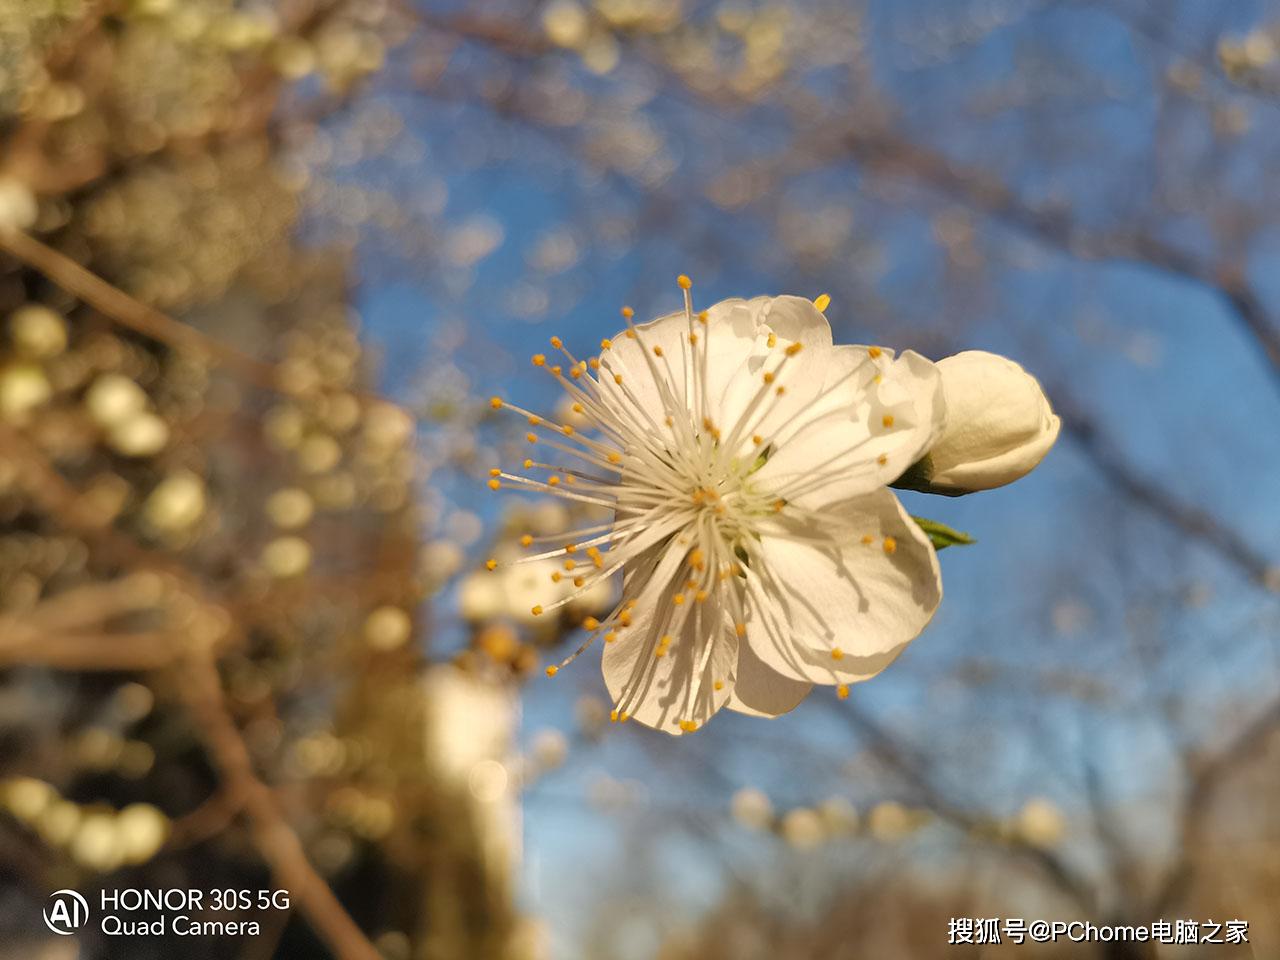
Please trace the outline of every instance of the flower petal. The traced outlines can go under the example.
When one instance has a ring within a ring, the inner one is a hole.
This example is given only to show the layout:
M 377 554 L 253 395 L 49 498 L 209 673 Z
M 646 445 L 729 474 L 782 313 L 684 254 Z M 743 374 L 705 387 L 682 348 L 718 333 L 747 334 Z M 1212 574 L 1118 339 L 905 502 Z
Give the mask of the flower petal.
M 733 688 L 733 693 L 727 705 L 729 709 L 748 715 L 762 717 L 775 717 L 790 711 L 806 697 L 812 688 L 812 683 L 796 680 L 779 673 L 763 663 L 748 644 L 739 644 L 736 678 Z
M 752 649 L 769 668 L 798 680 L 834 684 L 865 680 L 884 669 L 929 622 L 941 601 L 941 579 L 936 555 L 927 538 L 889 491 L 882 489 L 859 498 L 828 506 L 816 520 L 780 515 L 772 530 L 763 533 L 747 567 L 750 610 L 747 638 Z
M 932 362 L 909 350 L 895 360 L 888 352 L 864 347 L 838 346 L 826 353 L 826 379 L 822 390 L 777 438 L 771 457 L 754 478 L 782 498 L 810 508 L 863 495 L 896 479 L 926 451 L 945 423 L 945 406 L 938 372 Z
M 617 640 L 605 644 L 602 666 L 605 680 L 618 710 L 645 725 L 676 735 L 698 728 L 730 700 L 739 645 L 725 610 L 714 593 L 703 603 L 674 603 L 680 585 L 675 576 L 682 566 L 689 547 L 674 541 L 655 548 L 632 569 L 626 595 L 637 597 L 631 625 L 622 630 Z M 671 640 L 660 657 L 661 637 L 669 635 Z

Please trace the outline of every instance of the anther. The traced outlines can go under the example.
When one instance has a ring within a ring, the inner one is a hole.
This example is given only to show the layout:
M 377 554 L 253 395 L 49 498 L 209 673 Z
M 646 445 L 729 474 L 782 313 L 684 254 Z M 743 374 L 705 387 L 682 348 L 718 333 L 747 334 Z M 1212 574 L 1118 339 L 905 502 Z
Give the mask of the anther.
M 520 541 L 521 546 L 526 548 L 532 545 L 533 537 L 529 534 L 525 534 L 521 536 Z
M 543 612 L 543 607 L 540 605 L 535 605 L 531 607 L 531 612 L 533 616 L 540 616 Z
M 842 649 L 838 647 L 833 647 L 830 653 L 832 659 L 837 661 L 843 659 L 844 653 Z
M 882 418 L 882 423 L 885 428 L 890 428 L 894 425 L 895 419 L 892 414 L 885 414 Z
M 496 569 L 497 565 L 496 559 L 491 559 L 486 560 L 485 566 L 487 570 L 492 571 Z
M 895 538 L 891 536 L 885 536 L 883 544 L 883 549 L 886 554 L 892 554 L 896 551 L 897 543 Z
M 554 677 L 559 671 L 559 667 L 553 665 L 549 665 L 545 670 L 546 676 L 550 677 Z
M 697 730 L 699 725 L 696 721 L 690 720 L 681 720 L 679 724 L 681 730 L 685 732 L 693 732 Z
M 815 298 L 813 302 L 816 309 L 820 312 L 824 312 L 830 304 L 831 298 L 829 295 L 824 293 Z
M 544 354 L 535 354 L 531 359 L 532 364 L 539 367 L 545 366 L 546 358 Z
M 490 397 L 490 406 L 494 409 L 501 409 L 503 405 L 503 402 L 501 398 L 497 396 Z
M 488 487 L 493 490 L 499 490 L 501 487 L 501 481 L 495 477 L 488 480 L 487 483 Z
M 876 346 L 871 346 L 868 350 L 868 356 L 872 359 L 878 359 L 882 354 L 882 349 Z
M 848 685 L 842 684 L 837 686 L 836 691 L 837 696 L 841 699 L 847 699 L 849 695 L 849 689 Z
M 677 278 L 677 282 L 681 289 L 686 290 L 691 289 L 692 283 L 691 279 L 686 275 L 681 274 Z
M 600 621 L 594 617 L 589 616 L 583 619 L 583 628 L 589 631 L 594 631 L 600 627 Z

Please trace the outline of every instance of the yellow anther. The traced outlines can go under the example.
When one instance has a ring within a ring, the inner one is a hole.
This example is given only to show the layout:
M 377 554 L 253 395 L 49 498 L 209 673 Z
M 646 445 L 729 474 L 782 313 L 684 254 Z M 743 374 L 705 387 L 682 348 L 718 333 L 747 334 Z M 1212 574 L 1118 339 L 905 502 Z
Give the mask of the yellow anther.
M 543 612 L 543 607 L 540 605 L 535 605 L 531 607 L 531 612 L 533 616 L 540 616 Z
M 672 602 L 676 605 L 683 605 L 685 598 L 682 593 L 676 593 L 672 598 Z
M 626 712 L 622 712 L 619 716 L 619 723 L 625 723 L 630 718 L 630 714 Z
M 803 348 L 803 344 L 797 341 L 792 343 L 786 348 L 785 353 L 788 356 L 794 356 L 800 352 Z
M 587 362 L 592 370 L 600 370 L 600 361 L 595 357 L 591 357 Z
M 562 372 L 562 367 L 559 365 L 555 365 L 549 368 L 553 375 L 559 377 Z
M 571 571 L 575 569 L 576 565 L 576 561 L 571 559 L 567 559 L 563 562 L 563 566 L 566 571 Z
M 665 647 L 669 647 L 673 640 L 673 636 L 669 634 L 665 634 L 660 638 L 659 645 Z
M 550 677 L 554 677 L 559 671 L 559 667 L 554 665 L 549 665 L 545 670 L 546 676 Z
M 665 657 L 669 648 L 660 646 L 654 652 L 654 658 L 661 658 Z
M 524 547 L 528 547 L 532 545 L 533 541 L 532 535 L 528 534 L 523 534 L 520 539 L 520 544 Z
M 553 583 L 559 583 L 563 578 L 562 574 L 558 571 L 554 571 L 550 574 L 550 578 Z
M 830 651 L 831 658 L 836 661 L 843 659 L 844 653 L 842 649 L 837 646 Z
M 562 427 L 562 432 L 567 436 L 575 434 L 574 428 L 570 425 L 567 424 Z
M 693 732 L 698 729 L 699 725 L 696 721 L 690 720 L 681 720 L 679 724 L 682 731 L 687 732 Z
M 614 381 L 617 385 L 621 385 L 623 381 L 623 378 L 621 374 L 614 374 Z
M 784 386 L 778 386 L 775 391 L 776 395 L 781 396 L 785 393 L 786 389 Z
M 495 570 L 498 565 L 496 559 L 491 559 L 486 560 L 485 566 L 487 570 L 491 571 Z
M 655 345 L 652 349 L 655 356 L 660 357 L 664 355 L 662 348 L 659 346 Z
M 600 621 L 594 617 L 589 616 L 583 619 L 583 628 L 589 631 L 594 631 L 600 627 Z
M 692 283 L 691 279 L 686 275 L 681 274 L 677 278 L 677 283 L 683 290 L 687 290 L 691 289 Z
M 665 424 L 670 427 L 674 425 L 674 418 L 669 415 L 665 417 Z
M 695 600 L 697 603 L 701 603 L 705 602 L 709 595 L 707 591 L 703 590 L 700 590 L 695 593 Z
M 885 466 L 888 461 L 887 455 L 882 453 L 877 458 L 877 463 L 881 466 Z
M 874 537 L 870 534 L 864 534 L 861 538 L 861 542 L 865 545 L 871 545 L 874 541 Z
M 531 361 L 533 365 L 540 367 L 544 366 L 546 362 L 546 358 L 544 354 L 536 354 L 532 356 Z
M 534 465 L 534 461 L 530 458 L 526 458 L 522 463 L 523 469 L 531 469 Z
M 724 686 L 724 682 L 720 680 L 716 680 L 713 684 L 713 688 L 715 691 L 719 691 L 723 690 Z
M 623 306 L 621 309 L 621 313 L 623 317 L 629 319 L 634 316 L 634 311 L 631 307 L 627 306 Z
M 552 336 L 550 339 L 550 343 L 552 347 L 556 349 L 560 349 L 563 347 L 563 343 L 561 339 L 557 336 Z
M 534 432 L 530 432 L 526 434 L 526 438 L 529 443 L 535 443 L 537 440 L 537 436 Z
M 777 338 L 775 333 L 771 331 L 767 338 L 767 347 L 772 348 L 777 344 Z
M 585 578 L 581 576 L 577 576 L 572 580 L 573 586 L 579 588 L 583 586 L 585 582 Z
M 615 709 L 610 711 L 610 721 L 617 723 L 619 716 L 619 711 Z
M 787 502 L 783 499 L 778 499 L 773 502 L 772 507 L 775 512 L 781 512 L 785 506 Z
M 892 414 L 885 414 L 882 418 L 882 423 L 885 428 L 890 428 L 894 425 L 895 419 Z
M 872 359 L 878 359 L 882 354 L 882 349 L 876 346 L 871 346 L 868 350 L 868 356 Z
M 700 548 L 696 548 L 689 553 L 688 560 L 690 566 L 696 570 L 700 570 L 704 568 L 705 564 L 705 554 Z
M 501 481 L 496 478 L 492 478 L 487 481 L 488 487 L 493 490 L 497 490 L 501 488 Z
M 611 348 L 612 344 L 612 340 L 608 338 L 603 338 L 600 343 L 601 350 L 607 350 Z
M 632 616 L 630 612 L 625 610 L 619 614 L 618 619 L 621 626 L 624 627 L 630 626 L 632 621 Z
M 570 369 L 570 376 L 574 379 L 580 379 L 584 371 L 585 367 L 580 367 L 576 366 Z
M 581 403 L 576 402 L 572 404 L 571 409 L 576 413 L 580 414 L 584 413 L 584 408 Z
M 697 333 L 688 333 L 688 339 L 691 345 L 696 345 L 698 341 Z
M 529 425 L 534 426 L 539 426 L 543 422 L 541 417 L 534 415 L 530 415 L 528 418 Z
M 500 476 L 501 472 L 501 468 L 491 468 L 488 474 L 492 477 L 496 477 Z
M 614 642 L 617 638 L 617 633 L 614 631 L 608 631 L 604 636 L 604 640 L 606 643 L 610 643 Z
M 608 462 L 615 464 L 620 463 L 622 459 L 621 455 L 615 452 L 610 452 L 607 456 Z
M 602 569 L 604 565 L 604 558 L 597 552 L 592 558 L 593 565 L 598 569 Z
M 575 553 L 578 549 L 578 545 L 570 543 L 565 545 L 564 549 L 566 553 L 571 554 Z
M 764 438 L 760 435 L 757 434 L 752 437 L 753 444 L 757 446 L 761 445 L 764 441 Z
M 709 314 L 707 310 L 702 310 L 697 314 L 697 318 L 700 323 L 705 326 L 707 325 L 708 321 Z
M 883 378 L 881 374 L 877 374 L 872 378 L 872 382 L 878 385 L 882 382 Z
M 740 638 L 745 637 L 747 630 L 747 624 L 739 622 L 735 624 L 735 633 Z
M 553 475 L 547 478 L 547 484 L 550 486 L 555 486 L 559 485 L 560 481 L 560 477 L 557 475 Z
M 637 336 L 633 329 L 626 330 L 624 335 L 629 339 L 636 340 Z
M 593 558 L 599 556 L 600 552 L 598 547 L 594 546 L 589 546 L 586 550 L 587 555 Z
M 816 309 L 820 312 L 824 312 L 830 304 L 831 298 L 829 295 L 824 293 L 815 298 L 813 302 Z
M 849 695 L 849 689 L 848 685 L 842 684 L 837 686 L 836 691 L 837 696 L 841 699 L 847 699 Z
M 501 409 L 503 405 L 503 402 L 501 398 L 497 396 L 490 397 L 490 406 L 494 409 Z
M 891 536 L 885 536 L 883 544 L 883 549 L 886 554 L 892 554 L 896 551 L 897 545 L 896 539 Z
M 775 374 L 770 371 L 766 371 L 763 375 L 763 382 L 766 384 L 770 384 L 774 382 L 775 378 Z

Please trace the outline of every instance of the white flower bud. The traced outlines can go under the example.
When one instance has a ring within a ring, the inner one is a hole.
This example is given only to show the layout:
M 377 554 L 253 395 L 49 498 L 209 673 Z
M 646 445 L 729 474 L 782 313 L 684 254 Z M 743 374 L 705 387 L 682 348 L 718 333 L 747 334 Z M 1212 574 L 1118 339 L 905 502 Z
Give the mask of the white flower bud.
M 912 472 L 921 474 L 917 479 L 908 475 L 906 486 L 918 486 L 938 494 L 957 495 L 1004 486 L 1024 476 L 1040 463 L 1057 438 L 1061 425 L 1037 380 L 1011 359 L 983 351 L 967 351 L 940 360 L 936 365 L 941 376 L 946 405 L 946 421 L 941 437 Z

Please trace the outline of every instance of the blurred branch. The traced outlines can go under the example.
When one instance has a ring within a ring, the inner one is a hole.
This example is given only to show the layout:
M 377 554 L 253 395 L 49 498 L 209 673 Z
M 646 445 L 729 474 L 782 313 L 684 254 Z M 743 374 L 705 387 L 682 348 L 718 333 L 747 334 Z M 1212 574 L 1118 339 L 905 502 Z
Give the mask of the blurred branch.
M 1167 872 L 1152 901 L 1153 915 L 1162 915 L 1177 904 L 1194 879 L 1196 855 L 1206 847 L 1201 841 L 1208 825 L 1207 821 L 1216 797 L 1229 781 L 1232 769 L 1255 755 L 1280 729 L 1280 697 L 1276 699 L 1224 745 L 1207 757 L 1199 760 L 1188 758 L 1190 785 L 1184 798 L 1178 828 L 1178 858 Z
M 1130 498 L 1188 537 L 1209 548 L 1256 583 L 1271 591 L 1280 590 L 1280 568 L 1252 548 L 1214 516 L 1201 508 L 1182 501 L 1157 480 L 1144 476 L 1130 465 L 1114 446 L 1099 431 L 1095 422 L 1081 411 L 1065 403 L 1062 391 L 1054 391 L 1055 404 L 1072 439 L 1106 480 Z
M 252 382 L 267 389 L 276 389 L 275 369 L 272 365 L 247 356 L 234 348 L 168 316 L 136 299 L 102 279 L 70 258 L 22 231 L 0 231 L 0 248 L 113 319 L 132 330 L 175 348 L 194 351 L 226 365 Z
M 256 776 L 248 748 L 227 709 L 215 661 L 207 655 L 198 653 L 187 659 L 183 689 L 185 700 L 232 800 L 249 816 L 256 847 L 271 868 L 278 884 L 289 891 L 291 900 L 299 905 L 310 923 L 341 960 L 381 960 L 380 955 L 357 926 L 322 877 L 311 867 L 298 837 L 281 812 L 271 789 Z
M 115 636 L 106 644 L 103 637 L 31 638 L 29 642 L 20 641 L 21 662 L 78 669 L 148 669 L 168 665 L 180 670 L 179 686 L 197 731 L 221 775 L 223 787 L 235 807 L 244 811 L 250 819 L 255 845 L 283 888 L 288 889 L 311 923 L 342 960 L 380 960 L 378 954 L 307 859 L 299 839 L 282 814 L 271 791 L 254 773 L 249 751 L 226 706 L 217 666 L 218 638 L 196 634 L 180 637 L 143 634 L 131 638 Z M 32 498 L 94 542 L 114 547 L 119 554 L 145 564 L 149 552 L 113 529 L 102 527 L 81 510 L 79 496 L 37 447 L 11 428 L 0 425 L 0 443 L 8 453 L 15 454 Z M 187 587 L 192 598 L 211 606 L 221 606 L 204 598 L 200 585 L 178 570 L 173 576 Z M 0 648 L 0 666 L 8 659 Z M 173 661 L 186 649 L 179 664 Z
M 904 781 L 916 794 L 920 801 L 942 819 L 968 833 L 981 828 L 983 823 L 963 806 L 950 799 L 928 772 L 926 762 L 880 726 L 863 711 L 846 703 L 841 705 L 841 713 L 847 721 L 869 744 L 874 754 Z M 1093 890 L 1088 882 L 1052 851 L 1028 844 L 1015 837 L 1008 841 L 1020 855 L 1034 863 L 1065 893 L 1087 912 L 1092 912 L 1096 907 Z
M 1084 229 L 1067 209 L 1043 209 L 1028 202 L 1001 180 L 980 169 L 963 165 L 937 151 L 914 142 L 888 127 L 866 126 L 844 132 L 842 145 L 857 162 L 882 175 L 895 176 L 904 174 L 968 208 L 1041 243 L 1082 260 L 1131 262 L 1209 287 L 1218 293 L 1266 357 L 1276 386 L 1280 388 L 1280 327 L 1276 326 L 1240 266 L 1224 262 L 1208 263 L 1154 236 L 1135 229 L 1101 232 Z

